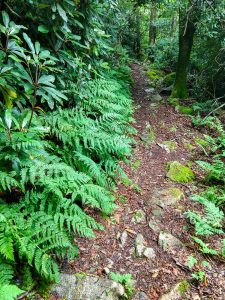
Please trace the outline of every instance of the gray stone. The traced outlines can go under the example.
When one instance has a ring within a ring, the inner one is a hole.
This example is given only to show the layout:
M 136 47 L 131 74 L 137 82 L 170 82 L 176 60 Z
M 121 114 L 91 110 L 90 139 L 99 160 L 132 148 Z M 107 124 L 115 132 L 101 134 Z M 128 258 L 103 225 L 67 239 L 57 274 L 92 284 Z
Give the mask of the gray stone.
M 140 244 L 144 244 L 145 241 L 143 235 L 139 234 L 138 233 L 135 240 L 135 244 L 137 245 Z
M 148 222 L 150 223 L 148 224 L 151 229 L 155 232 L 157 233 L 160 232 L 160 221 L 152 219 Z
M 131 221 L 134 223 L 145 223 L 146 221 L 146 215 L 144 211 L 140 209 L 141 210 L 137 210 L 134 215 Z
M 149 88 L 144 90 L 146 91 L 145 92 L 148 94 L 152 94 L 155 90 L 154 88 Z
M 152 214 L 156 217 L 161 217 L 164 213 L 163 209 L 161 208 L 156 208 L 158 209 L 154 209 L 152 210 Z
M 135 252 L 137 257 L 142 257 L 143 255 L 144 249 L 145 251 L 145 246 L 143 245 L 137 245 L 135 248 L 136 251 Z
M 155 204 L 163 208 L 167 206 L 173 205 L 175 204 L 183 198 L 184 196 L 183 192 L 179 189 L 174 187 L 171 187 L 171 188 L 155 190 L 153 195 L 151 199 L 148 201 L 152 204 Z
M 124 247 L 125 244 L 127 240 L 128 234 L 126 230 L 124 231 L 123 231 L 120 237 L 120 239 L 122 247 Z
M 151 260 L 155 258 L 156 256 L 155 250 L 153 248 L 147 247 L 144 249 L 143 256 Z
M 64 274 L 61 274 L 60 279 L 60 283 L 53 286 L 51 293 L 56 293 L 59 297 L 64 298 L 68 300 L 97 300 L 95 299 L 104 300 L 119 300 L 125 293 L 124 289 L 122 285 L 109 279 L 101 277 L 89 276 L 80 276 Z
M 158 94 L 153 95 L 151 97 L 151 101 L 154 102 L 158 102 L 162 101 L 163 98 Z
M 145 247 L 144 243 L 145 243 L 143 235 L 139 234 L 138 234 L 135 240 L 135 253 L 137 257 L 142 257 L 143 255 L 143 253 L 146 247 Z
M 159 299 L 160 300 L 177 300 L 186 299 L 186 296 L 184 299 L 184 294 L 185 294 L 189 287 L 189 284 L 185 281 L 181 282 L 180 282 L 173 286 L 171 290 L 166 294 L 162 295 Z
M 150 298 L 143 292 L 138 292 L 134 297 L 134 298 L 131 299 L 133 300 L 150 300 Z
M 178 247 L 183 247 L 183 245 L 181 241 L 169 233 L 163 232 L 162 231 L 159 233 L 159 237 L 158 242 L 160 246 L 161 246 L 164 251 L 169 252 L 175 248 Z
M 103 269 L 105 274 L 109 274 L 110 272 L 109 268 L 107 267 L 106 267 Z

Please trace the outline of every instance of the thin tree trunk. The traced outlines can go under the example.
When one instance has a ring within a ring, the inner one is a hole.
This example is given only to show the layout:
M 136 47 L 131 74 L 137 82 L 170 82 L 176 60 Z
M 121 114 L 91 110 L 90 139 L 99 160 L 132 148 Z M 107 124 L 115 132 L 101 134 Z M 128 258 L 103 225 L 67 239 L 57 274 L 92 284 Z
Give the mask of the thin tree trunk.
M 136 31 L 136 36 L 134 44 L 134 52 L 137 58 L 140 58 L 141 54 L 141 37 L 140 20 L 140 16 L 138 6 L 135 10 L 135 15 Z
M 157 14 L 157 11 L 156 4 L 153 3 L 151 9 L 150 17 L 149 32 L 149 45 L 151 46 L 155 44 L 156 38 L 156 29 L 155 22 Z
M 176 73 L 176 77 L 174 85 L 172 92 L 172 97 L 177 98 L 188 98 L 187 78 L 188 72 L 188 67 L 190 59 L 191 50 L 193 45 L 193 40 L 196 29 L 196 22 L 198 19 L 200 11 L 197 4 L 191 6 L 187 14 L 185 10 L 180 9 L 179 14 L 179 52 Z
M 171 35 L 173 35 L 175 33 L 177 26 L 177 13 L 173 15 L 171 25 Z

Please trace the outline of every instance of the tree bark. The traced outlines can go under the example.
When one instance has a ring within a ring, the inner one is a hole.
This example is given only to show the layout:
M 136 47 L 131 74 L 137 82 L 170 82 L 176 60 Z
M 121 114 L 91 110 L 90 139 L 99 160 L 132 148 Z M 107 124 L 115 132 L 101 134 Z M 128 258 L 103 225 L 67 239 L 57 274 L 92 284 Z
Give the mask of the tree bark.
M 155 22 L 157 14 L 157 11 L 156 4 L 153 3 L 151 7 L 150 19 L 149 30 L 149 45 L 151 46 L 155 44 L 156 38 L 156 29 Z
M 188 98 L 187 78 L 188 72 L 188 67 L 190 59 L 191 50 L 193 45 L 193 40 L 196 29 L 196 23 L 198 19 L 200 10 L 196 1 L 191 7 L 189 4 L 189 9 L 187 13 L 184 9 L 180 9 L 179 14 L 179 52 L 176 72 L 176 76 L 174 85 L 171 96 L 175 98 Z
M 136 30 L 134 46 L 134 52 L 138 60 L 140 58 L 141 54 L 141 36 L 140 21 L 140 17 L 139 8 L 137 8 L 139 7 L 135 8 L 135 16 Z

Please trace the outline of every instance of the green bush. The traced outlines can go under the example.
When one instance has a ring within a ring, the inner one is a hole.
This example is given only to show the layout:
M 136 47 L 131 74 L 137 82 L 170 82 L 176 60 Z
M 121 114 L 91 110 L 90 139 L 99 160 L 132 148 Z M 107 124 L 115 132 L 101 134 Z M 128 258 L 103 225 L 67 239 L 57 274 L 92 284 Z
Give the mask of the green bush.
M 93 61 L 91 67 L 82 61 L 82 45 L 77 45 L 79 39 L 75 33 L 68 35 L 69 45 L 63 45 L 59 42 L 58 51 L 51 51 L 48 38 L 45 44 L 48 48 L 44 48 L 38 41 L 34 41 L 24 32 L 25 26 L 17 25 L 12 21 L 7 13 L 2 12 L 3 23 L 0 27 L 2 40 L 7 39 L 7 45 L 1 45 L 0 56 L 0 207 L 0 298 L 10 300 L 22 292 L 14 283 L 14 277 L 20 277 L 22 287 L 29 289 L 35 285 L 35 280 L 54 281 L 58 278 L 58 260 L 72 259 L 78 255 L 76 237 L 94 237 L 94 230 L 103 229 L 102 225 L 97 222 L 89 214 L 90 210 L 110 215 L 115 207 L 112 191 L 115 186 L 115 181 L 118 176 L 125 177 L 119 164 L 119 160 L 125 160 L 131 153 L 132 135 L 136 132 L 131 125 L 133 109 L 129 90 L 130 70 L 122 65 L 116 69 L 104 68 L 98 65 L 101 59 Z M 76 18 L 73 14 L 70 21 L 70 3 L 68 7 L 57 4 L 57 20 L 73 28 Z M 32 26 L 28 21 L 29 35 L 44 36 L 52 29 L 42 23 L 35 34 Z M 43 22 L 49 19 L 44 13 L 49 10 L 49 6 L 37 9 L 37 16 L 43 10 Z M 58 24 L 58 33 L 51 33 L 57 41 L 61 28 Z M 78 47 L 79 51 L 75 53 L 71 52 L 72 47 Z M 31 16 L 34 10 L 30 7 Z M 83 52 L 85 57 L 86 49 Z

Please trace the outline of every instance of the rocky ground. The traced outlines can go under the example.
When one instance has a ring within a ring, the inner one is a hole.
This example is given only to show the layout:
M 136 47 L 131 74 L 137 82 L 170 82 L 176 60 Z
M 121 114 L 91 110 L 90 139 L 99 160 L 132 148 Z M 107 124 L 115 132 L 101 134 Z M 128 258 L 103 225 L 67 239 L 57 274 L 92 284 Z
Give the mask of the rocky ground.
M 190 236 L 193 230 L 191 225 L 185 217 L 184 212 L 194 207 L 198 209 L 198 205 L 189 199 L 190 194 L 194 193 L 200 186 L 189 168 L 183 169 L 180 176 L 187 176 L 189 182 L 183 184 L 175 183 L 173 176 L 178 163 L 196 169 L 192 163 L 200 154 L 200 150 L 196 145 L 196 139 L 201 137 L 200 132 L 193 128 L 190 118 L 175 111 L 173 107 L 168 105 L 165 98 L 157 94 L 139 64 L 134 64 L 133 69 L 133 76 L 134 80 L 133 93 L 136 109 L 135 115 L 137 134 L 133 157 L 130 166 L 124 165 L 125 170 L 131 180 L 119 183 L 117 193 L 118 197 L 117 201 L 119 206 L 114 215 L 104 220 L 105 232 L 96 232 L 96 239 L 78 239 L 80 258 L 62 266 L 62 270 L 68 274 L 83 273 L 88 276 L 81 276 L 84 283 L 80 292 L 75 292 L 73 300 L 78 299 L 118 299 L 123 292 L 121 286 L 108 281 L 107 277 L 109 272 L 130 273 L 134 277 L 137 292 L 133 299 L 137 300 L 158 299 L 164 300 L 169 299 L 225 299 L 225 276 L 224 265 L 220 262 L 210 260 L 211 267 L 206 273 L 206 280 L 199 284 L 192 280 L 191 272 L 187 266 L 188 257 L 192 254 L 198 257 L 198 252 L 191 241 Z M 59 287 L 54 289 L 52 299 L 65 295 Z M 64 281 L 64 290 L 68 291 L 73 284 L 67 277 Z M 100 284 L 101 295 L 94 294 L 96 282 Z M 102 216 L 95 217 L 102 223 Z M 107 287 L 113 285 L 109 294 Z M 203 258 L 209 261 L 209 256 Z M 86 285 L 86 292 L 82 289 Z M 102 291 L 104 284 L 106 289 Z

